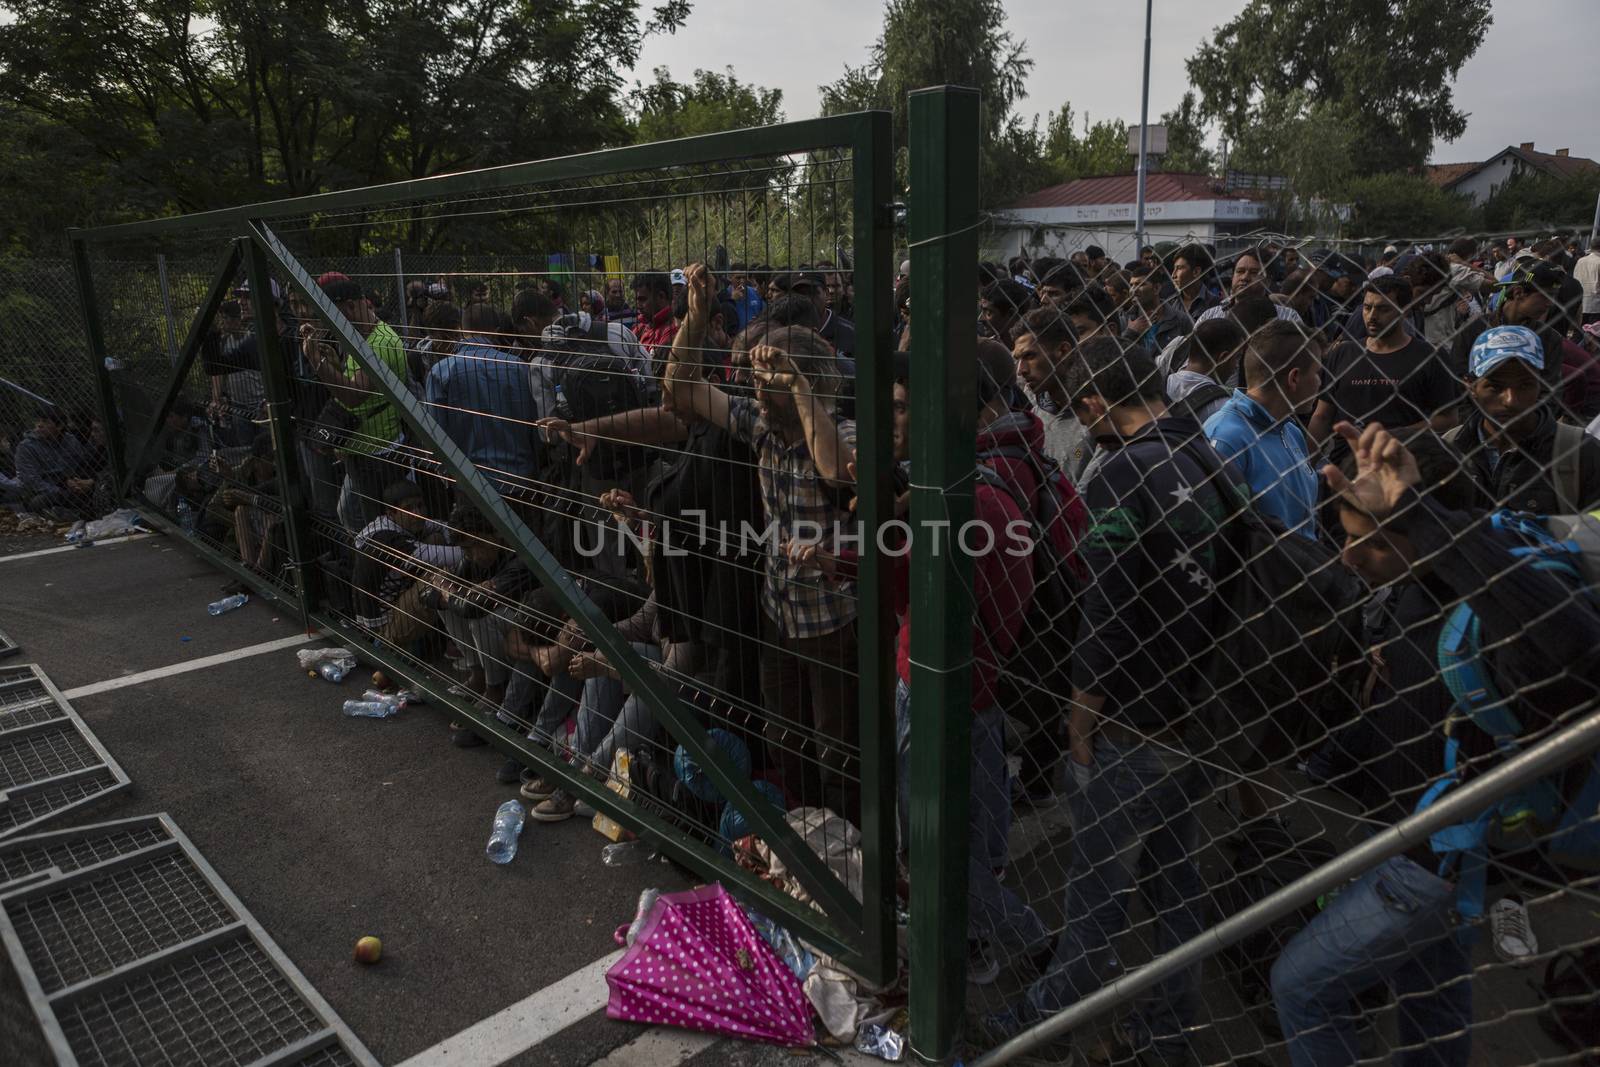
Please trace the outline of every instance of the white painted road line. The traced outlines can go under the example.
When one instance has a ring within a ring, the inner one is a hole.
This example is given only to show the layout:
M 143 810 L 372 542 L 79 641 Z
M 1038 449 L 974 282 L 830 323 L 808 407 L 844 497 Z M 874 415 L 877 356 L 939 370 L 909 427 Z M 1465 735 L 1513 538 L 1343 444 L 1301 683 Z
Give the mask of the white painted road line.
M 321 639 L 321 634 L 311 635 L 298 634 L 237 649 L 103 681 L 68 690 L 63 695 L 69 700 L 90 696 L 163 678 L 288 648 L 313 644 Z
M 623 955 L 619 949 L 404 1061 L 399 1067 L 493 1067 L 535 1046 L 602 1008 L 610 995 L 604 979 L 605 972 Z
M 0 563 L 22 560 L 79 550 L 96 546 L 129 542 L 146 539 L 156 535 L 145 533 L 141 533 L 101 539 L 93 542 L 87 542 L 31 551 L 0 557 Z
M 699 1032 L 659 1027 L 652 1027 L 631 1041 L 615 1049 L 609 1054 L 593 1063 L 591 1067 L 674 1067 L 701 1053 L 721 1039 L 717 1036 Z

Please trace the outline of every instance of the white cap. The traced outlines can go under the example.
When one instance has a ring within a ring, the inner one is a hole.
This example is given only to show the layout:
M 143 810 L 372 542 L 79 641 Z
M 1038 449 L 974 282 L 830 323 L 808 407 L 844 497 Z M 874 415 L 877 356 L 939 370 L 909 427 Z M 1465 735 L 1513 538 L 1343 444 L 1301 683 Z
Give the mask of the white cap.
M 673 269 L 671 272 L 671 284 L 674 286 L 681 286 L 686 285 L 686 279 L 684 270 L 680 269 Z
M 1385 246 L 1383 253 L 1387 255 L 1394 254 L 1398 254 L 1398 248 L 1394 245 L 1390 244 Z
M 911 269 L 911 262 L 909 259 L 900 263 L 899 272 L 902 276 L 909 276 Z

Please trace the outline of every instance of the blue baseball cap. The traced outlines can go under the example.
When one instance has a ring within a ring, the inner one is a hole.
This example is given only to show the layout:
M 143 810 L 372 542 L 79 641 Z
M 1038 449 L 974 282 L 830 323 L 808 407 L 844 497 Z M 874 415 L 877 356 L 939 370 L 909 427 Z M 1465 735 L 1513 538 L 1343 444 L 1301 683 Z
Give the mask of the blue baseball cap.
M 1469 354 L 1468 371 L 1475 378 L 1481 378 L 1508 359 L 1519 359 L 1535 370 L 1542 371 L 1545 366 L 1542 344 L 1537 334 L 1523 326 L 1496 326 L 1488 329 L 1475 340 Z

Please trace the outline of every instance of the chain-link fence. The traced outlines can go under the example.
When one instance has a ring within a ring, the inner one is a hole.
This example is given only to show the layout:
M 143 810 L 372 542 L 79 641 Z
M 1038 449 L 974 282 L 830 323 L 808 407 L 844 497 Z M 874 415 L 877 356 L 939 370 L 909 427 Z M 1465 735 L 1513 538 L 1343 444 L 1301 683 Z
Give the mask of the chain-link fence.
M 70 263 L 65 260 L 0 259 L 0 513 L 37 513 L 51 510 L 50 489 L 60 487 L 60 476 L 92 480 L 104 466 L 104 442 L 93 375 L 82 330 L 82 311 Z M 61 435 L 72 455 L 67 468 L 39 470 L 32 463 L 33 446 L 24 444 L 34 434 Z
M 1596 762 L 1600 559 L 1600 345 L 1594 289 L 1600 254 L 1547 234 L 1337 240 L 1209 233 L 1164 239 L 1115 263 L 1080 233 L 976 268 L 979 381 L 1013 356 L 1016 374 L 977 415 L 977 470 L 945 483 L 946 495 L 969 491 L 991 542 L 951 610 L 972 614 L 968 1042 L 982 1065 L 1075 1049 L 1094 1063 L 1590 1063 L 1600 1051 L 1600 927 L 1595 926 L 1600 849 L 1600 762 Z M 1050 552 L 1004 563 L 1007 522 L 1019 520 Z M 974 242 L 993 254 L 1009 243 L 1003 219 Z

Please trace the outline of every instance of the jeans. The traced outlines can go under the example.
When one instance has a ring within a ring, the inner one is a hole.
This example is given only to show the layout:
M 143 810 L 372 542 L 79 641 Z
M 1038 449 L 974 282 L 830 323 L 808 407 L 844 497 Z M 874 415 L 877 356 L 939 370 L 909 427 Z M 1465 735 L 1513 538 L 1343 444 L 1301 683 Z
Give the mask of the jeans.
M 485 686 L 505 686 L 510 676 L 509 658 L 505 649 L 505 636 L 497 617 L 491 614 L 468 620 L 450 611 L 443 611 L 440 615 L 444 630 L 451 637 L 470 663 L 483 671 Z
M 642 701 L 627 694 L 623 681 L 604 676 L 585 680 L 583 688 L 573 745 L 577 753 L 608 770 L 617 745 L 634 745 L 654 735 L 654 719 Z M 650 662 L 660 662 L 661 648 L 651 644 L 633 643 L 633 649 Z
M 1195 859 L 1201 843 L 1196 808 L 1211 792 L 1204 770 L 1183 754 L 1144 744 L 1121 745 L 1099 736 L 1094 742 L 1094 762 L 1088 780 L 1068 794 L 1075 834 L 1064 907 L 1064 928 L 1048 971 L 1029 988 L 1022 1014 L 1028 1022 L 1061 1011 L 1122 974 L 1112 942 L 1129 926 L 1128 897 L 1137 887 L 1146 891 L 1158 926 L 1156 953 L 1165 953 L 1203 932 L 1209 895 Z M 1187 1042 L 1185 1030 L 1197 1021 L 1199 968 L 1194 966 L 1167 979 L 1140 999 L 1128 1021 L 1128 1035 L 1137 1050 L 1154 1044 L 1169 1054 L 1180 1051 Z
M 407 479 L 410 470 L 398 462 L 396 456 L 387 452 L 375 455 L 347 452 L 342 455 L 346 474 L 342 493 L 338 501 L 338 514 L 343 525 L 353 534 L 358 533 L 385 511 L 384 492 L 392 482 Z
M 1355 996 L 1382 981 L 1393 987 L 1398 1004 L 1398 1036 L 1402 1050 L 1395 1053 L 1393 1063 L 1407 1067 L 1467 1064 L 1470 1052 L 1471 990 L 1468 956 L 1456 929 L 1454 914 L 1455 886 L 1403 855 L 1389 859 L 1344 889 L 1285 947 L 1271 973 L 1272 993 L 1294 1067 L 1323 1067 L 1355 1063 L 1360 1056 L 1353 1023 Z
M 995 870 L 1008 864 L 1008 843 L 1011 820 L 1009 773 L 1004 745 L 1004 717 L 996 708 L 972 715 L 968 862 L 969 936 L 986 939 L 1009 955 L 1035 951 L 1044 945 L 1047 934 L 1036 913 L 1014 892 L 999 881 Z M 899 799 L 899 824 L 903 848 L 909 845 L 910 775 L 910 697 L 908 684 L 900 680 L 895 694 L 897 783 Z

